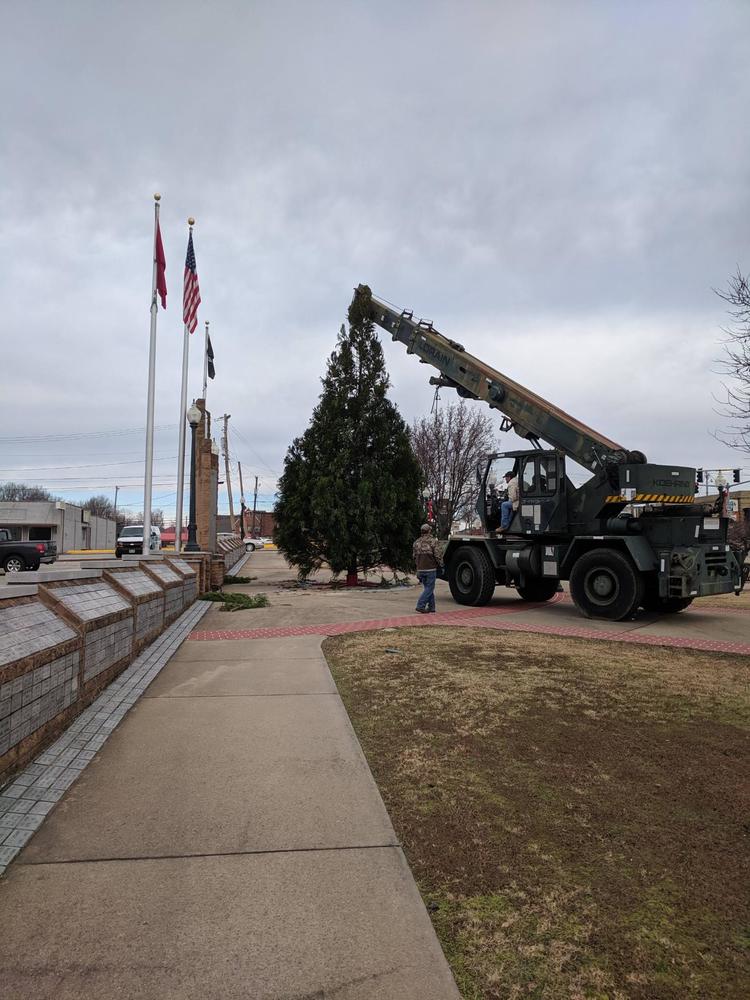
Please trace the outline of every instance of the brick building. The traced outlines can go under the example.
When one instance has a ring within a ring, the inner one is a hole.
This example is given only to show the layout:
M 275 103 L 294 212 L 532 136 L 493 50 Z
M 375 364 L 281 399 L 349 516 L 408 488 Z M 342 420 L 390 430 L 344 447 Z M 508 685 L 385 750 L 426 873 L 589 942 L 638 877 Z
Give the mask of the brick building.
M 245 512 L 245 527 L 244 536 L 256 535 L 271 538 L 275 527 L 275 519 L 273 511 L 255 510 L 255 530 L 253 530 L 253 512 L 251 508 L 247 508 Z M 229 514 L 217 516 L 217 529 L 219 533 L 229 533 L 234 530 Z M 239 522 L 239 513 L 235 514 L 235 522 Z
M 750 522 L 750 490 L 732 490 L 731 487 L 727 498 L 730 502 L 730 509 L 729 516 L 738 521 L 746 520 Z M 715 503 L 718 498 L 718 494 L 713 493 L 708 495 L 696 495 L 696 502 L 711 504 Z

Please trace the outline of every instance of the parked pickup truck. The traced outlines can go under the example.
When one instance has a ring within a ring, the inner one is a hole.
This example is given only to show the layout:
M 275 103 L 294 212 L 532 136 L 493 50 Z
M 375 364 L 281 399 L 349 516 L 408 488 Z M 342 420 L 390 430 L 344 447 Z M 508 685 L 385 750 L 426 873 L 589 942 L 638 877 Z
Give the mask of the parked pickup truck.
M 57 555 L 57 549 L 55 543 L 47 541 L 12 541 L 9 530 L 0 528 L 0 566 L 8 573 L 38 569 L 41 563 L 53 563 Z

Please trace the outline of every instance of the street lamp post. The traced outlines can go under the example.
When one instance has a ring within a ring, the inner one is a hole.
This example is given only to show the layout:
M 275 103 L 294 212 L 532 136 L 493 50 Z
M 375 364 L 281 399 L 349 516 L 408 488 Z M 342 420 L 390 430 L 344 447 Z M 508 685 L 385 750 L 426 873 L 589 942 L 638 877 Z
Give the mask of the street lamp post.
M 720 512 L 723 516 L 727 516 L 728 510 L 728 495 L 727 480 L 722 471 L 720 470 L 714 478 L 714 481 L 718 491 L 720 507 Z
M 188 538 L 185 548 L 185 552 L 195 552 L 200 551 L 196 536 L 197 527 L 196 522 L 196 485 L 195 481 L 196 471 L 196 431 L 201 419 L 201 412 L 194 401 L 186 414 L 191 430 L 191 452 L 190 475 L 190 492 Z M 181 526 L 177 529 L 181 531 Z
M 424 501 L 425 513 L 426 520 L 430 522 L 430 506 L 429 508 L 430 495 L 431 495 L 429 487 L 425 487 L 422 491 L 422 497 Z

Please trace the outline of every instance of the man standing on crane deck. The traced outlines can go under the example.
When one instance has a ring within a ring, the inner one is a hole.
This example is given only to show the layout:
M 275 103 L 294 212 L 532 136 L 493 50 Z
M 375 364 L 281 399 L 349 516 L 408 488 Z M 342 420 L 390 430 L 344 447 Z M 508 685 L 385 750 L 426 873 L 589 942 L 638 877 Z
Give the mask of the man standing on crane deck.
M 434 591 L 438 568 L 442 567 L 442 559 L 437 540 L 432 537 L 432 527 L 428 522 L 421 526 L 420 537 L 415 540 L 413 547 L 413 557 L 416 565 L 418 581 L 423 585 L 423 591 L 417 602 L 416 609 L 417 613 L 436 613 Z
M 502 502 L 501 507 L 501 518 L 500 531 L 506 531 L 510 525 L 514 512 L 518 509 L 519 503 L 519 487 L 517 475 L 513 471 L 508 471 L 503 475 L 507 485 L 508 499 Z

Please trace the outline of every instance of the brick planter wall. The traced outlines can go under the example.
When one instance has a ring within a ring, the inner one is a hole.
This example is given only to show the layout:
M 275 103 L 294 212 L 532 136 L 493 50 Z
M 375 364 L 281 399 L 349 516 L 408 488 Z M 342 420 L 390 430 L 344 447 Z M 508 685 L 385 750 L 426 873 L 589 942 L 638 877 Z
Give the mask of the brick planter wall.
M 130 600 L 117 591 L 104 579 L 80 582 L 74 580 L 40 585 L 39 598 L 83 635 L 82 682 L 84 696 L 89 691 L 97 691 L 127 665 L 134 656 L 134 608 Z
M 193 603 L 198 597 L 198 573 L 195 567 L 192 566 L 179 555 L 175 556 L 168 556 L 167 561 L 170 567 L 182 577 L 183 587 L 183 598 L 184 606 L 186 607 Z
M 103 688 L 129 664 L 136 655 L 195 600 L 199 573 L 186 564 L 178 569 L 159 559 L 93 566 L 84 571 L 24 573 L 20 579 L 0 588 L 0 786 L 49 744 L 87 707 Z M 19 586 L 37 580 L 37 586 Z
M 141 649 L 159 635 L 164 627 L 165 598 L 163 589 L 159 583 L 140 569 L 123 566 L 103 571 L 104 579 L 116 590 L 131 602 L 135 609 L 134 653 L 139 653 Z
M 76 705 L 79 695 L 79 676 L 82 641 L 79 633 L 33 596 L 5 599 L 0 602 L 0 774 L 26 764 L 49 732 L 55 735 L 77 712 Z
M 210 590 L 210 578 L 211 556 L 209 552 L 181 552 L 179 557 L 195 569 L 198 574 L 198 594 L 202 594 Z
M 165 625 L 171 624 L 182 612 L 184 608 L 184 592 L 182 576 L 166 562 L 162 561 L 142 560 L 139 565 L 143 572 L 160 584 L 165 594 Z
M 211 561 L 211 589 L 219 589 L 223 584 L 226 573 L 226 569 L 223 556 L 214 556 Z
M 245 553 L 245 547 L 243 542 L 238 538 L 234 539 L 219 539 L 217 546 L 218 552 L 224 557 L 225 566 L 227 570 L 231 569 L 242 557 Z

